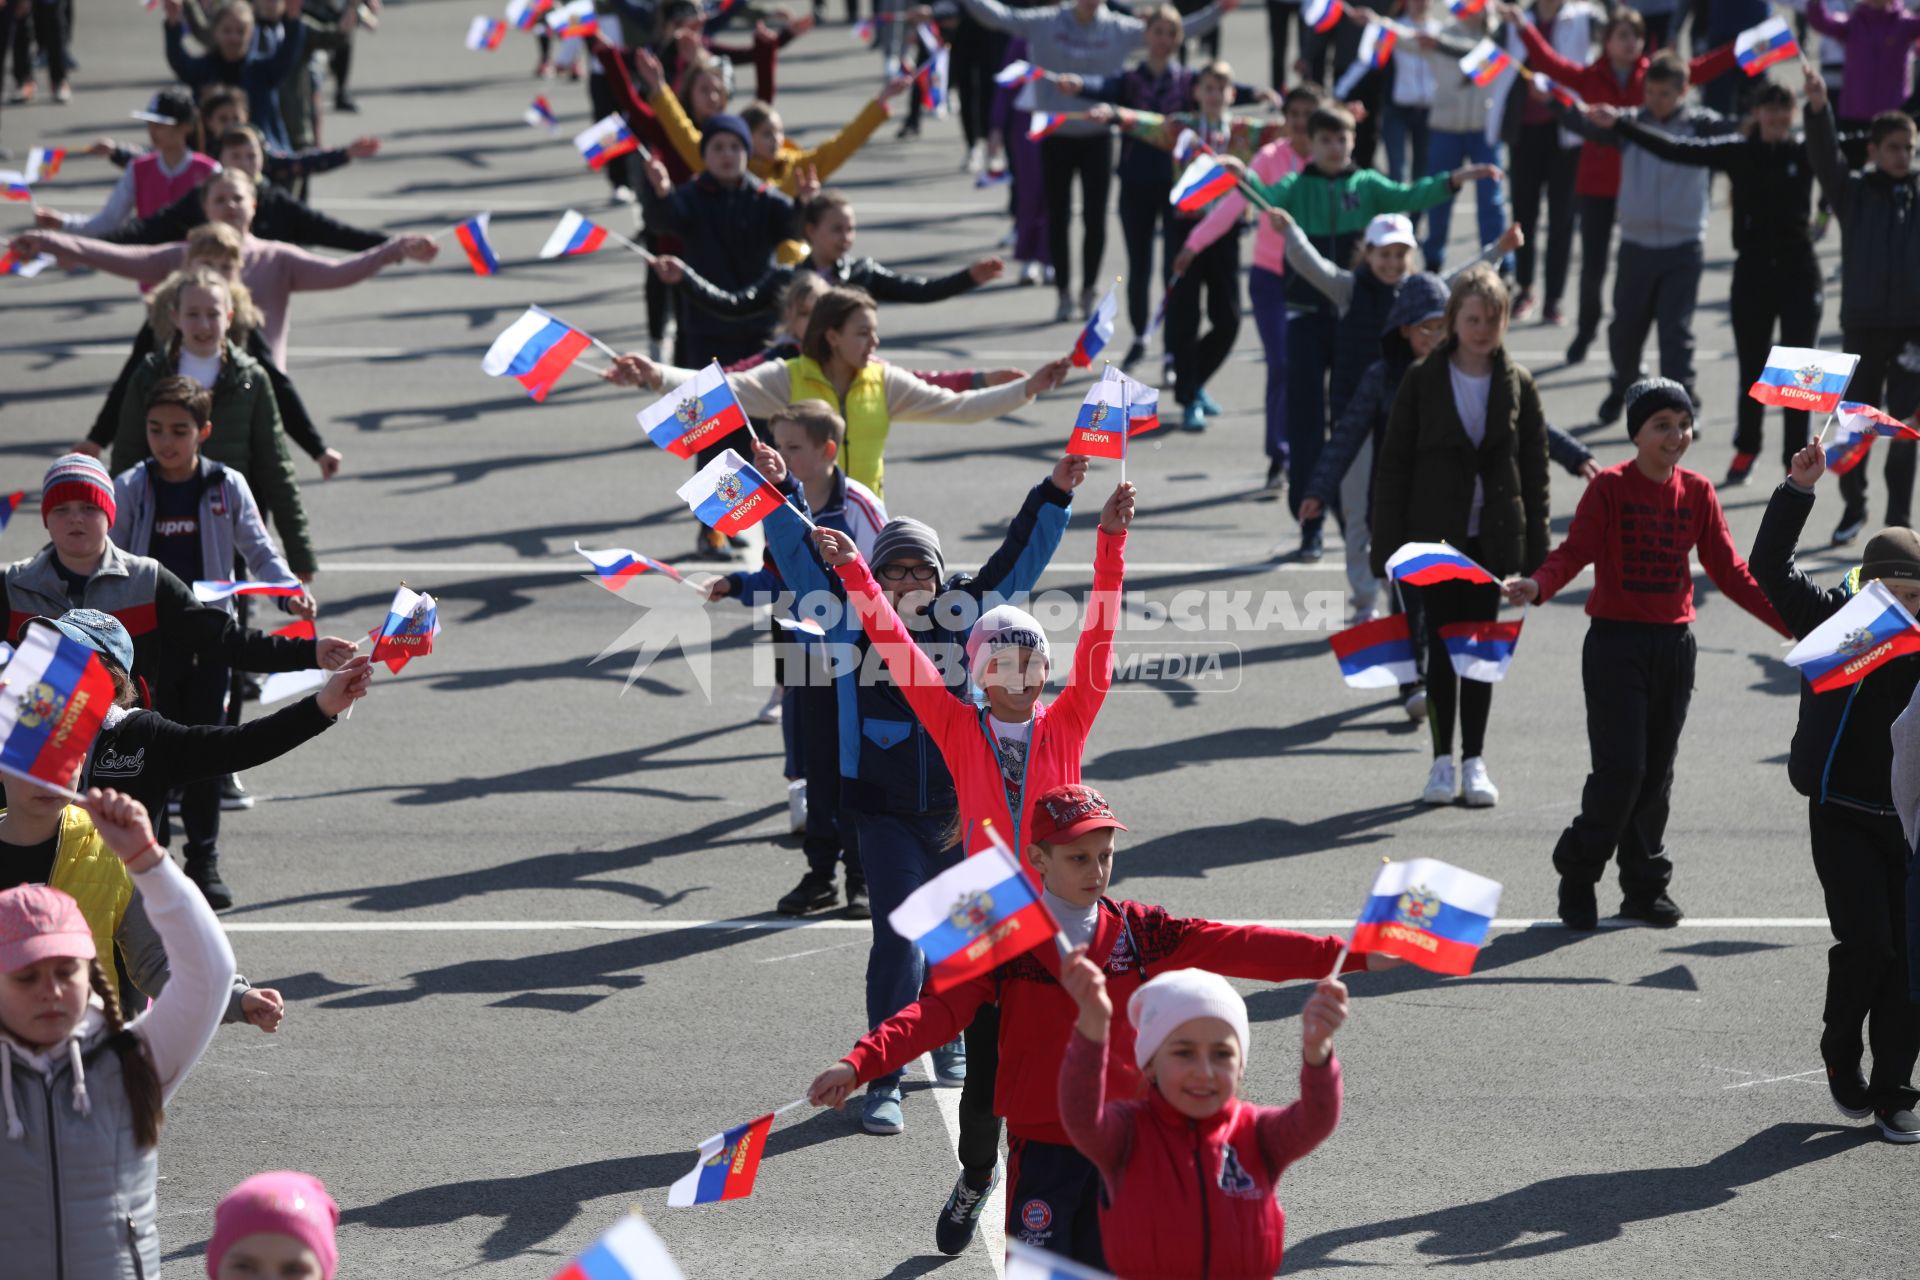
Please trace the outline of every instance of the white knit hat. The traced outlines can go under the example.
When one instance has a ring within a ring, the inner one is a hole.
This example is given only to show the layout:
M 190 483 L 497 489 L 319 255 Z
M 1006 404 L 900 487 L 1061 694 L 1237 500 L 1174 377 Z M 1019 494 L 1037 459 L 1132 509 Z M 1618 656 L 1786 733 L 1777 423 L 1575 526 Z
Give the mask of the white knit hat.
M 1154 1053 L 1180 1025 L 1196 1018 L 1213 1017 L 1228 1023 L 1238 1038 L 1243 1066 L 1250 1054 L 1249 1024 L 1245 1001 L 1224 977 L 1197 968 L 1162 972 L 1137 989 L 1128 1001 L 1128 1015 L 1136 1031 L 1134 1051 L 1137 1067 L 1144 1070 Z
M 1012 647 L 1026 647 L 1043 660 L 1050 660 L 1048 640 L 1038 621 L 1029 612 L 1008 604 L 999 604 L 984 612 L 976 622 L 965 642 L 970 674 L 977 680 L 986 663 L 999 651 Z

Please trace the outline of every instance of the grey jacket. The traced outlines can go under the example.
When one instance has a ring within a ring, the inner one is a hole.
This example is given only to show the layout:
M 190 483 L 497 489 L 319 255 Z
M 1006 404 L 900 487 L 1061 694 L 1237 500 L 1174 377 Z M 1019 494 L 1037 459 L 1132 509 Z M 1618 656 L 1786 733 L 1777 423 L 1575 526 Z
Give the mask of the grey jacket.
M 1893 752 L 1891 786 L 1892 798 L 1910 848 L 1920 836 L 1920 688 L 1916 688 L 1914 698 L 1895 720 L 1891 730 Z
M 1704 241 L 1708 223 L 1711 170 L 1676 164 L 1657 158 L 1641 147 L 1622 147 L 1622 173 L 1616 211 L 1622 239 L 1646 248 L 1672 248 Z M 1675 137 L 1713 137 L 1737 131 L 1739 122 L 1697 105 L 1683 104 L 1669 120 L 1659 122 L 1641 107 L 1621 114 L 1647 128 Z M 1621 139 L 1612 129 L 1601 130 L 1588 125 L 1581 130 L 1592 141 L 1620 148 Z
M 202 455 L 198 467 L 205 482 L 199 513 L 199 530 L 203 571 L 210 580 L 229 577 L 237 552 L 243 559 L 252 578 L 262 581 L 289 581 L 295 576 L 273 543 L 244 476 Z M 135 556 L 150 557 L 155 515 L 151 468 L 157 464 L 150 459 L 114 477 L 117 513 L 109 540 Z M 231 615 L 236 612 L 232 598 L 215 603 Z
M 1841 316 L 1843 329 L 1920 327 L 1920 171 L 1896 180 L 1876 170 L 1850 171 L 1842 157 L 1831 110 L 1816 112 L 1809 108 L 1804 115 L 1808 156 L 1824 196 L 1837 213 L 1843 238 Z
M 998 0 L 961 0 L 962 7 L 981 25 L 1025 38 L 1029 46 L 1028 58 L 1033 65 L 1052 73 L 1072 73 L 1087 77 L 1111 75 L 1121 70 L 1128 55 L 1144 45 L 1145 22 L 1101 5 L 1089 24 L 1079 21 L 1070 2 L 1025 9 L 1012 8 Z M 1060 113 L 1086 110 L 1084 100 L 1064 94 L 1052 80 L 1042 79 L 1026 87 L 1032 101 L 1018 104 L 1035 112 Z M 1188 37 L 1200 36 L 1216 27 L 1224 15 L 1217 1 L 1186 16 L 1183 24 Z M 1068 120 L 1058 131 L 1058 135 L 1090 137 L 1107 134 L 1110 126 L 1085 120 Z

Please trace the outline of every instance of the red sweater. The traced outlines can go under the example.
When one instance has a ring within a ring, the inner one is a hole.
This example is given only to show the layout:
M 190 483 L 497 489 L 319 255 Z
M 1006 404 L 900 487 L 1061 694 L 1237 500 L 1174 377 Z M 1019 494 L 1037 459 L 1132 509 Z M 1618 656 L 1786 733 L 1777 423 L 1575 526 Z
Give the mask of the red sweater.
M 1611 620 L 1665 624 L 1691 623 L 1695 617 L 1690 551 L 1696 550 L 1709 577 L 1731 600 L 1784 635 L 1791 635 L 1759 587 L 1732 540 L 1712 482 L 1703 474 L 1679 467 L 1664 484 L 1655 484 L 1630 460 L 1604 470 L 1586 487 L 1567 536 L 1532 575 L 1544 604 L 1590 563 L 1595 566 L 1595 582 L 1585 607 L 1589 616 Z
M 990 845 L 979 823 L 991 818 L 1024 866 L 1025 838 L 1034 801 L 1055 787 L 1079 783 L 1085 744 L 1111 682 L 1113 635 L 1120 608 L 1126 534 L 1097 534 L 1093 584 L 1085 624 L 1075 649 L 1071 674 L 1059 697 L 1049 704 L 1035 704 L 1025 758 L 1021 814 L 1011 814 L 999 757 L 984 708 L 953 692 L 927 653 L 915 643 L 862 560 L 855 560 L 837 570 L 875 650 L 881 654 L 893 679 L 937 745 L 955 783 L 965 851 L 969 856 Z
M 1528 68 L 1542 72 L 1580 95 L 1587 103 L 1637 108 L 1644 101 L 1644 79 L 1651 60 L 1644 56 L 1636 62 L 1623 81 L 1604 54 L 1585 67 L 1566 59 L 1531 22 L 1516 27 L 1527 48 Z M 1620 147 L 1588 143 L 1581 147 L 1576 178 L 1576 194 L 1612 198 L 1617 197 L 1621 176 Z M 1738 66 L 1731 43 L 1696 57 L 1689 64 L 1690 84 L 1699 85 L 1714 79 Z
M 1000 1003 L 999 1061 L 993 1104 L 1015 1137 L 1064 1145 L 1069 1141 L 1058 1111 L 1058 1076 L 1078 1012 L 1074 1000 L 1058 982 L 1058 949 L 1047 943 L 996 970 L 937 994 L 929 992 L 862 1038 L 845 1058 L 861 1084 L 893 1071 L 959 1036 L 983 1004 Z M 1115 1049 L 1106 1071 L 1106 1096 L 1128 1099 L 1140 1096 L 1143 1081 L 1133 1062 L 1134 1030 L 1125 1015 L 1128 998 L 1149 978 L 1168 969 L 1200 968 L 1228 976 L 1272 982 L 1326 977 L 1340 949 L 1340 939 L 1259 926 L 1234 926 L 1201 919 L 1171 917 L 1163 907 L 1103 899 L 1087 955 L 1103 968 L 1116 1013 L 1108 1038 Z M 1349 955 L 1345 972 L 1365 968 L 1365 956 Z
M 1342 1100 L 1341 1072 L 1336 1058 L 1319 1067 L 1301 1065 L 1301 1100 L 1285 1108 L 1259 1106 L 1235 1098 L 1207 1120 L 1190 1120 L 1151 1088 L 1143 1101 L 1105 1102 L 1102 1064 L 1114 1046 L 1091 1041 L 1074 1031 L 1056 1084 L 1060 1114 L 1075 1147 L 1099 1169 L 1104 1192 L 1098 1215 L 1105 1254 L 1120 1280 L 1269 1280 L 1281 1266 L 1285 1216 L 1274 1195 L 1282 1171 L 1323 1143 L 1339 1122 Z

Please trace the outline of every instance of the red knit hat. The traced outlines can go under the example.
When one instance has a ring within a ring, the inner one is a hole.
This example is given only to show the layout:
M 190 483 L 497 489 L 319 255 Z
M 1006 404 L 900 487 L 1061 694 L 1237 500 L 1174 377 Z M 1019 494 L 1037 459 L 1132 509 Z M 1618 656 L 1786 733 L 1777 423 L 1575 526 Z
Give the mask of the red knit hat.
M 71 453 L 58 458 L 45 473 L 41 502 L 43 525 L 47 523 L 54 508 L 66 502 L 83 502 L 102 508 L 110 525 L 116 519 L 117 507 L 113 482 L 105 466 L 96 458 L 81 453 Z

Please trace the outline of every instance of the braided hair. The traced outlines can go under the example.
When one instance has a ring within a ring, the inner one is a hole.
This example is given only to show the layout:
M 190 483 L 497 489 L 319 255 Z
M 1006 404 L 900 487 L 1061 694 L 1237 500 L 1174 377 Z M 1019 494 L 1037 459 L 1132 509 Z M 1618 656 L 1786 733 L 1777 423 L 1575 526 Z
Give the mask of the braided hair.
M 126 1028 L 118 996 L 98 958 L 89 962 L 91 989 L 102 1002 L 110 1033 L 107 1043 L 120 1059 L 124 1085 L 132 1114 L 135 1141 L 139 1149 L 156 1147 L 164 1118 L 164 1108 L 161 1083 L 157 1071 L 141 1039 Z

